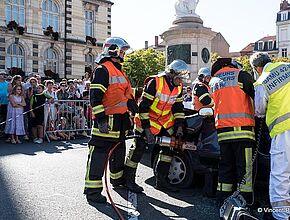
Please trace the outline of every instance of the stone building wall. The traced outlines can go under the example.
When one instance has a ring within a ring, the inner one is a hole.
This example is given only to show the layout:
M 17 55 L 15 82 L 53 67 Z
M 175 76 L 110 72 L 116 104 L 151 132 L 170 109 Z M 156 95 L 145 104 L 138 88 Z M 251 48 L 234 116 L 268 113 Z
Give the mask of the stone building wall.
M 54 40 L 51 36 L 44 35 L 45 29 L 42 28 L 42 19 L 43 11 L 42 4 L 44 0 L 25 0 L 25 17 L 24 34 L 20 35 L 17 30 L 8 30 L 7 26 L 5 10 L 6 5 L 5 1 L 0 1 L 0 70 L 4 70 L 8 71 L 7 58 L 7 50 L 10 45 L 15 44 L 24 50 L 24 65 L 23 70 L 26 75 L 33 72 L 44 76 L 44 71 L 45 55 L 48 49 L 52 49 L 57 55 L 58 60 L 57 71 L 60 78 L 64 77 L 66 67 L 66 72 L 67 78 L 76 78 L 81 77 L 84 73 L 85 66 L 90 64 L 85 62 L 85 56 L 89 53 L 95 58 L 101 52 L 102 44 L 106 38 L 110 36 L 111 26 L 110 17 L 111 19 L 111 8 L 113 4 L 111 1 L 103 0 L 66 0 L 67 6 L 65 7 L 65 0 L 52 0 L 59 6 L 59 20 L 58 24 L 59 28 L 59 36 L 58 40 Z M 93 45 L 90 40 L 86 41 L 85 26 L 85 10 L 92 10 L 94 14 L 93 24 L 94 24 L 92 37 L 96 38 L 97 44 Z M 67 13 L 67 27 L 65 27 L 65 9 Z M 66 43 L 66 54 L 65 51 L 65 41 Z M 65 29 L 66 31 L 66 40 L 65 37 Z

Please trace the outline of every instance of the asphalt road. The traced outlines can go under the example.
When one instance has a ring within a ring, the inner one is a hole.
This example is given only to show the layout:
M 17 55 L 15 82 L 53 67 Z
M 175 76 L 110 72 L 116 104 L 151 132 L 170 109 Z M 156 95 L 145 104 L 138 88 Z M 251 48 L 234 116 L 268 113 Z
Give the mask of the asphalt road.
M 55 142 L 38 145 L 31 143 L 26 143 L 19 145 L 7 144 L 0 140 L 0 219 L 11 219 L 15 220 L 24 219 L 119 219 L 110 204 L 89 205 L 86 201 L 83 191 L 85 169 L 88 149 L 86 144 L 87 140 L 76 140 L 73 144 L 66 142 Z M 109 190 L 113 199 L 125 219 L 152 219 L 156 220 L 167 219 L 186 219 L 207 220 L 218 219 L 217 211 L 214 199 L 204 198 L 201 194 L 201 188 L 197 186 L 177 193 L 166 194 L 153 188 L 154 182 L 153 173 L 150 164 L 149 156 L 145 155 L 141 165 L 138 169 L 137 183 L 141 184 L 145 189 L 144 194 L 137 195 L 129 193 L 124 189 Z

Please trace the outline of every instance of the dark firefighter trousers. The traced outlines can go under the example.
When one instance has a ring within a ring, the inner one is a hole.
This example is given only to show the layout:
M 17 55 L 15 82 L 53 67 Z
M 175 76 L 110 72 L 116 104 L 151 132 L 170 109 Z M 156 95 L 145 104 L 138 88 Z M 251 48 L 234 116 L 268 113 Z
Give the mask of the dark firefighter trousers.
M 253 189 L 252 183 L 253 179 L 252 166 L 252 150 L 254 145 L 253 141 L 246 141 L 236 142 L 232 141 L 234 142 L 219 143 L 220 147 L 220 157 L 219 168 L 217 192 L 217 201 L 219 205 L 222 205 L 224 200 L 233 193 L 236 188 L 241 182 L 246 172 L 248 173 L 245 184 L 240 186 L 241 192 L 245 199 L 246 199 L 247 203 L 251 202 L 252 195 Z
M 89 152 L 87 164 L 87 168 L 85 180 L 85 193 L 89 194 L 100 193 L 103 188 L 102 178 L 104 174 L 104 169 L 105 163 L 108 157 L 109 152 L 118 142 L 103 141 L 99 140 L 96 145 L 89 145 Z M 118 185 L 123 183 L 123 172 L 124 168 L 125 150 L 125 141 L 121 141 L 121 142 L 115 149 L 113 153 L 109 162 L 110 174 L 110 181 L 112 185 Z
M 125 178 L 127 178 L 127 180 L 131 181 L 130 177 L 131 178 L 135 178 L 136 171 L 138 164 L 140 161 L 146 148 L 147 144 L 144 138 L 144 133 L 140 134 L 140 133 L 136 131 L 136 135 L 141 135 L 141 137 L 134 140 L 134 144 L 130 147 L 129 153 L 126 160 L 125 166 L 125 170 L 124 172 L 126 173 Z M 173 151 L 168 147 L 162 147 L 161 145 L 157 163 L 156 170 L 157 178 L 167 178 L 169 171 L 173 155 Z M 158 135 L 159 136 L 169 136 L 169 135 L 166 130 L 162 128 L 162 129 Z M 150 151 L 152 150 L 151 148 Z

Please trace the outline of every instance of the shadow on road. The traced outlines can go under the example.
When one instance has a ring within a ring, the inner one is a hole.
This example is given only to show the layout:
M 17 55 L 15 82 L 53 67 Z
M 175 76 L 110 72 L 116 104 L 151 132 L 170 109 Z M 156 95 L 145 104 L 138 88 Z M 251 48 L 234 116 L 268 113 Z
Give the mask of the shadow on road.
M 14 195 L 11 191 L 8 186 L 8 180 L 5 180 L 8 178 L 0 167 L 0 212 L 0 218 L 3 219 L 7 219 L 20 220 L 24 218 L 22 217 L 21 217 L 20 213 L 17 209 L 16 201 L 14 201 L 18 198 L 13 198 L 13 194 Z
M 32 156 L 36 155 L 36 152 L 45 152 L 49 154 L 57 153 L 61 153 L 63 151 L 76 148 L 75 145 L 79 145 L 76 147 L 86 147 L 87 145 L 88 139 L 78 139 L 69 142 L 65 141 L 58 141 L 47 143 L 49 142 L 45 142 L 42 144 L 37 144 L 30 142 L 25 142 L 22 144 L 12 144 L 6 143 L 2 140 L 0 140 L 0 156 L 5 156 L 9 155 L 18 154 L 32 155 Z
M 118 216 L 111 205 L 112 204 L 107 203 L 107 204 L 94 203 L 90 203 L 88 204 L 95 208 L 100 212 L 109 217 L 113 219 L 119 219 Z M 122 216 L 126 219 L 128 219 L 124 216 L 127 216 L 127 210 L 124 210 L 120 208 L 120 207 L 117 203 L 116 206 L 119 206 L 118 208 Z

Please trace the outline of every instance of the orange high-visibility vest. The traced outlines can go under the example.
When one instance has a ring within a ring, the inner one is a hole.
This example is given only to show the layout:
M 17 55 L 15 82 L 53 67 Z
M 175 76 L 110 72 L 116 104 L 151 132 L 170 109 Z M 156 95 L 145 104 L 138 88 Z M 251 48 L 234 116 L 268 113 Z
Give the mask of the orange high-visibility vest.
M 175 87 L 171 92 L 168 85 L 166 82 L 165 77 L 161 75 L 157 75 L 155 78 L 156 82 L 156 93 L 153 99 L 153 102 L 150 108 L 148 115 L 148 117 L 150 121 L 150 129 L 153 135 L 155 135 L 159 133 L 162 128 L 168 129 L 174 126 L 174 117 L 171 111 L 173 104 L 175 103 L 178 96 L 182 90 L 182 85 Z M 136 128 L 137 131 L 142 132 L 143 130 L 141 124 L 140 116 L 138 113 L 135 118 Z M 142 120 L 142 115 L 141 118 Z
M 253 103 L 251 99 L 239 86 L 238 79 L 240 70 L 235 68 L 225 67 L 220 70 L 214 75 L 219 80 L 212 88 L 213 92 L 214 106 L 214 113 L 216 125 L 216 128 L 234 127 L 247 126 L 255 126 L 254 114 L 254 110 Z
M 133 97 L 131 85 L 129 80 L 125 73 L 116 68 L 112 62 L 108 61 L 104 62 L 106 63 L 101 64 L 106 67 L 109 73 L 109 85 L 103 97 L 102 102 L 104 106 L 105 112 L 106 115 L 121 114 L 123 114 L 128 111 L 127 104 L 128 99 L 132 99 Z
M 202 100 L 205 96 L 209 95 L 211 98 L 210 91 L 210 87 L 204 83 L 203 82 L 199 82 L 196 84 L 200 84 L 206 86 L 206 87 L 208 91 L 208 93 L 206 93 L 203 95 L 199 97 L 196 95 L 194 95 L 194 110 L 198 111 L 201 109 L 199 108 L 207 107 L 211 107 L 214 105 L 204 105 L 199 101 Z

